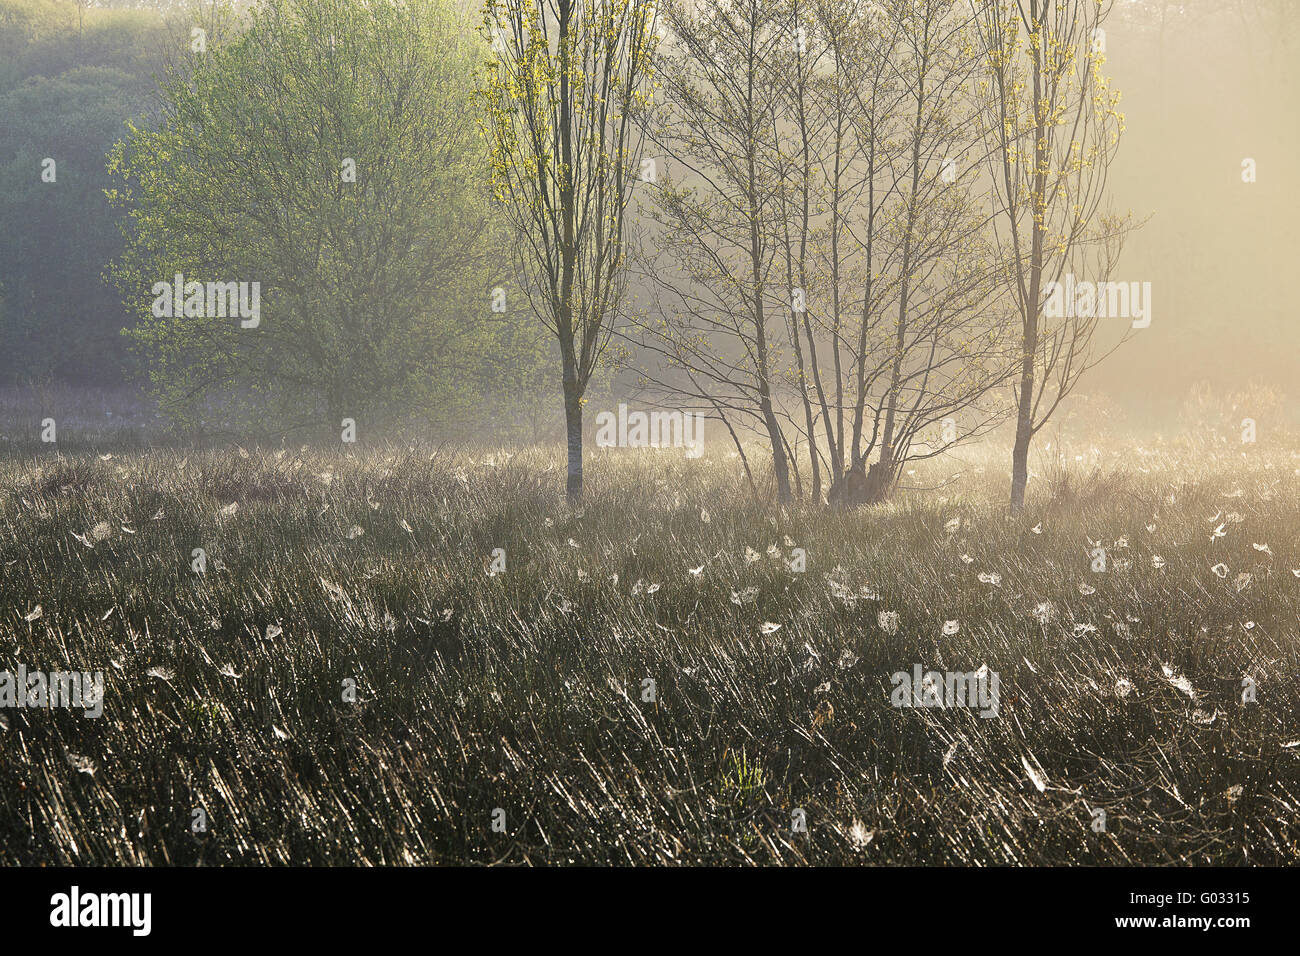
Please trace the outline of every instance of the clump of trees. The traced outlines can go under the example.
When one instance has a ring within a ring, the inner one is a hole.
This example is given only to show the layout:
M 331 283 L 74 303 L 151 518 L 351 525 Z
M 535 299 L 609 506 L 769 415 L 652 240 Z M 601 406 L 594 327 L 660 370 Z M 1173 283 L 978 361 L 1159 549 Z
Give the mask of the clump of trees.
M 172 418 L 203 425 L 235 421 L 277 431 L 324 421 L 336 429 L 343 418 L 372 422 L 395 415 L 447 415 L 488 387 L 479 374 L 509 341 L 490 323 L 489 274 L 500 254 L 499 235 L 487 206 L 487 158 L 470 106 L 480 45 L 466 22 L 443 3 L 419 0 L 398 4 L 344 0 L 265 0 L 229 40 L 196 52 L 177 65 L 163 84 L 161 116 L 150 126 L 134 126 L 111 157 L 110 168 L 122 181 L 112 197 L 127 211 L 127 246 L 113 272 L 118 288 L 139 316 L 130 338 L 148 362 L 153 389 Z M 155 284 L 179 274 L 188 282 L 259 283 L 261 310 L 256 325 L 196 309 L 178 315 L 155 309 Z
M 708 411 L 727 428 L 743 458 L 742 435 L 757 434 L 770 454 L 777 500 L 803 496 L 845 504 L 879 501 L 890 493 L 908 462 L 936 455 L 1016 417 L 1012 510 L 1023 504 L 1028 442 L 1099 357 L 1097 318 L 1050 320 L 1043 315 L 1048 283 L 1070 268 L 1104 282 L 1129 223 L 1107 211 L 1105 181 L 1122 121 L 1095 42 L 1106 9 L 1092 0 L 1039 0 L 954 4 L 945 0 L 665 0 L 661 15 L 667 31 L 656 70 L 663 87 L 644 123 L 666 170 L 646 194 L 648 228 L 639 257 L 648 306 L 631 320 L 642 379 L 655 391 Z
M 708 414 L 735 443 L 754 488 L 768 479 L 776 499 L 856 504 L 886 498 L 910 464 L 1014 422 L 1011 508 L 1023 506 L 1030 441 L 1089 370 L 1119 341 L 1096 316 L 1045 310 L 1050 287 L 1070 272 L 1105 282 L 1132 222 L 1110 211 L 1107 175 L 1124 121 L 1105 71 L 1104 2 L 1080 0 L 486 0 L 478 17 L 453 0 L 272 0 L 174 15 L 56 8 L 46 0 L 1 0 L 0 49 L 12 55 L 0 62 L 0 132 L 23 145 L 0 156 L 0 174 L 17 184 L 0 205 L 0 341 L 36 369 L 124 365 L 113 331 L 123 326 L 164 412 L 181 424 L 281 432 L 299 426 L 414 418 L 447 424 L 485 407 L 537 411 L 531 393 L 545 381 L 562 397 L 570 499 L 582 493 L 583 402 L 621 349 L 656 400 Z M 258 289 L 256 322 L 211 307 L 208 286 Z M 58 153 L 59 190 L 45 190 L 37 174 L 45 151 Z M 63 345 L 40 355 L 43 337 L 56 326 Z M 162 67 L 160 90 L 144 80 L 144 65 Z M 76 273 L 76 282 L 49 281 L 52 267 Z M 106 260 L 116 295 L 99 280 Z
M 1006 379 L 1007 336 L 996 305 L 994 259 L 983 231 L 988 217 L 974 185 L 980 142 L 965 89 L 978 65 L 969 25 L 948 3 L 720 2 L 666 4 L 673 42 L 666 44 L 663 99 L 651 122 L 652 135 L 669 168 L 648 209 L 657 226 L 643 261 L 655 304 L 639 331 L 642 346 L 664 361 L 645 375 L 665 392 L 684 392 L 723 420 L 734 437 L 754 427 L 769 443 L 778 499 L 804 494 L 800 458 L 806 458 L 811 498 L 853 503 L 884 498 L 906 463 L 981 432 L 998 417 L 991 393 Z M 939 443 L 920 440 L 959 412 L 963 423 Z

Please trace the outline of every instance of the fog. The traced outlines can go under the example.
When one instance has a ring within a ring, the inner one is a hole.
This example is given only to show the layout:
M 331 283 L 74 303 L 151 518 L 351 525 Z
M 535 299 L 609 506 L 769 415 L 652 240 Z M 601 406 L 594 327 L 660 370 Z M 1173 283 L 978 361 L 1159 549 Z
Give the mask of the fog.
M 1294 298 L 1288 291 L 1299 248 L 1300 194 L 1300 97 L 1297 86 L 1299 8 L 1292 2 L 1119 2 L 1107 31 L 1108 64 L 1123 95 L 1127 126 L 1111 178 L 1116 204 L 1148 220 L 1127 240 L 1118 274 L 1154 283 L 1154 321 L 1092 374 L 1084 390 L 1110 394 L 1134 423 L 1166 423 L 1193 385 L 1204 380 L 1223 392 L 1239 391 L 1255 380 L 1293 394 L 1300 351 L 1300 323 Z M 1256 162 L 1257 181 L 1243 182 L 1244 159 Z

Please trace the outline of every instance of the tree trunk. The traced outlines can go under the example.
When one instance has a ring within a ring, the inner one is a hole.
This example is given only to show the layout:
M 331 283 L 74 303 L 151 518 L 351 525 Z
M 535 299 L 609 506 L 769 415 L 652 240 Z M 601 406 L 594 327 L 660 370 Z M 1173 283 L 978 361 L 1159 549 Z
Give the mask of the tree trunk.
M 887 500 L 894 489 L 895 471 L 895 464 L 890 460 L 880 460 L 869 467 L 866 474 L 866 480 L 863 492 L 863 504 L 878 504 Z
M 1012 514 L 1019 514 L 1023 509 L 1028 476 L 1027 460 L 1030 443 L 1033 436 L 1033 398 L 1035 383 L 1035 352 L 1026 347 L 1022 358 L 1021 379 L 1019 387 L 1016 436 L 1013 448 L 1013 464 L 1010 509 Z M 1036 351 L 1036 320 L 1026 338 L 1033 338 L 1032 346 Z
M 1013 449 L 1013 465 L 1010 510 L 1012 514 L 1019 514 L 1023 509 L 1028 476 L 1027 461 L 1029 446 L 1034 434 L 1034 398 L 1036 383 L 1036 361 L 1039 337 L 1039 324 L 1038 307 L 1043 272 L 1041 231 L 1036 228 L 1031 251 L 1029 294 L 1025 306 L 1021 367 L 1018 400 L 1016 437 Z
M 1021 382 L 1021 396 L 1013 454 L 1013 463 L 1010 510 L 1013 515 L 1021 513 L 1023 509 L 1028 476 L 1027 467 L 1027 460 L 1030 442 L 1033 433 L 1030 419 L 1031 405 L 1030 397 L 1032 390 L 1032 371 L 1029 371 L 1029 382 Z
M 1023 327 L 1021 370 L 1018 399 L 1016 440 L 1013 449 L 1013 464 L 1010 511 L 1014 515 L 1023 511 L 1028 474 L 1027 461 L 1029 446 L 1034 434 L 1035 364 L 1038 350 L 1040 297 L 1044 267 L 1044 229 L 1035 217 L 1029 259 L 1029 286 L 1026 299 L 1022 303 Z M 1031 209 L 1036 211 L 1044 207 L 1047 185 L 1046 138 L 1041 108 L 1035 105 L 1035 171 L 1030 193 Z M 1032 67 L 1033 103 L 1042 103 L 1042 49 L 1035 48 Z M 1039 12 L 1036 7 L 1033 15 L 1035 26 L 1039 24 Z
M 772 448 L 778 502 L 787 503 L 792 499 L 789 469 L 780 426 L 775 416 L 771 401 L 765 386 L 760 394 L 760 405 L 765 425 Z
M 583 439 L 582 428 L 582 409 L 580 396 L 575 385 L 565 381 L 564 398 L 567 444 L 567 468 L 566 495 L 569 503 L 576 503 L 581 500 L 583 481 L 582 458 Z

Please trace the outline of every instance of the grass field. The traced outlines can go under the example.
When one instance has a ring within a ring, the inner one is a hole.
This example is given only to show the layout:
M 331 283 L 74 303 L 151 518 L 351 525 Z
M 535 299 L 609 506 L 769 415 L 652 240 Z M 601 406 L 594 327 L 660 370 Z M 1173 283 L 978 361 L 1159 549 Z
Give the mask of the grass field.
M 1291 452 L 1126 444 L 1042 471 L 1023 517 L 1006 516 L 1006 456 L 996 449 L 923 469 L 894 502 L 853 512 L 753 502 L 737 460 L 719 449 L 695 462 L 673 452 L 591 453 L 583 507 L 564 505 L 560 449 L 451 451 L 403 446 L 351 450 L 9 451 L 0 462 L 0 669 L 103 671 L 106 685 L 102 718 L 67 709 L 0 709 L 0 864 L 453 863 L 1282 864 L 1300 859 L 1300 463 Z M 999 713 L 891 705 L 891 674 L 914 668 L 1000 674 Z M 496 548 L 504 549 L 505 573 L 490 573 Z M 1093 571 L 1094 548 L 1106 549 L 1106 571 Z

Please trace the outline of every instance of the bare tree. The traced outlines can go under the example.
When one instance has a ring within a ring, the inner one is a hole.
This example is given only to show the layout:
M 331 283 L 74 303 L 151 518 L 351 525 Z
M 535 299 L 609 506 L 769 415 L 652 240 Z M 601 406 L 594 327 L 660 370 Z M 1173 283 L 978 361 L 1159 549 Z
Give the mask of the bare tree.
M 651 135 L 674 162 L 674 175 L 660 185 L 652 213 L 658 228 L 646 257 L 656 320 L 642 323 L 648 352 L 673 372 L 651 371 L 646 378 L 765 434 L 773 456 L 778 497 L 803 493 L 795 447 L 807 447 L 812 499 L 820 501 L 825 473 L 836 501 L 878 500 L 889 492 L 906 462 L 933 454 L 984 429 L 1003 413 L 991 396 L 1008 373 L 1005 319 L 998 313 L 996 256 L 987 238 L 988 215 L 977 189 L 981 136 L 967 87 L 979 63 L 969 15 L 940 0 L 787 0 L 769 4 L 721 2 L 670 7 L 665 18 L 675 41 L 662 69 L 666 90 Z M 959 430 L 940 441 L 920 441 L 923 431 L 970 410 Z M 841 488 L 849 471 L 857 477 L 854 495 Z M 879 456 L 868 483 L 864 464 L 873 452 Z
M 973 50 L 971 16 L 940 0 L 876 3 L 793 1 L 792 15 L 811 14 L 807 32 L 817 39 L 807 71 L 796 61 L 785 89 L 785 128 L 793 131 L 786 184 L 798 230 L 785 229 L 790 280 L 805 301 L 791 325 L 816 491 L 817 453 L 824 435 L 833 502 L 848 504 L 879 500 L 889 493 L 907 462 L 937 454 L 986 429 L 1005 415 L 993 393 L 1008 375 L 1007 344 L 997 299 L 995 260 L 985 234 L 989 219 L 977 187 L 980 137 L 967 87 L 979 61 Z M 823 427 L 814 431 L 809 405 L 815 405 Z
M 978 64 L 972 45 L 973 23 L 961 8 L 936 0 L 912 0 L 891 4 L 886 12 L 897 40 L 890 57 L 896 88 L 901 92 L 898 140 L 902 146 L 889 179 L 895 199 L 874 242 L 889 249 L 893 283 L 877 299 L 884 341 L 871 353 L 856 357 L 880 377 L 880 392 L 859 396 L 873 411 L 867 449 L 878 452 L 862 494 L 870 502 L 887 496 L 908 461 L 931 456 L 977 434 L 998 420 L 1000 412 L 991 394 L 1007 375 L 1006 349 L 995 285 L 995 259 L 985 233 L 989 221 L 976 182 L 979 136 L 968 88 Z M 864 458 L 856 448 L 853 458 L 861 474 Z M 936 437 L 929 433 L 946 421 Z
M 656 231 L 647 246 L 645 269 L 660 320 L 642 323 L 642 349 L 666 366 L 667 375 L 648 373 L 655 384 L 674 390 L 710 409 L 732 429 L 755 427 L 764 434 L 771 448 L 778 500 L 791 498 L 790 461 L 775 399 L 779 325 L 771 301 L 775 252 L 769 227 L 778 192 L 767 146 L 772 140 L 777 104 L 768 63 L 782 45 L 789 43 L 779 20 L 762 0 L 669 0 L 662 13 L 669 38 L 661 48 L 662 101 L 647 123 L 647 134 L 672 163 L 672 175 L 663 174 L 650 215 Z
M 1068 309 L 1054 317 L 1044 308 L 1048 286 L 1070 269 L 1088 270 L 1092 281 L 1107 280 L 1130 222 L 1104 213 L 1108 167 L 1115 154 L 1123 124 L 1118 95 L 1102 72 L 1105 44 L 1103 26 L 1110 5 L 1096 0 L 972 0 L 988 74 L 981 83 L 997 236 L 1005 266 L 1005 279 L 1021 330 L 1010 504 L 1013 514 L 1023 510 L 1031 439 L 1099 358 L 1094 345 L 1099 316 Z
M 656 34 L 654 6 L 634 0 L 487 0 L 484 19 L 493 46 L 482 95 L 486 131 L 492 147 L 493 187 L 517 231 L 517 258 L 534 312 L 557 337 L 560 353 L 568 455 L 566 491 L 571 502 L 582 495 L 582 403 L 585 390 L 607 345 L 625 288 L 627 208 L 634 188 L 639 157 L 637 113 L 649 104 Z

